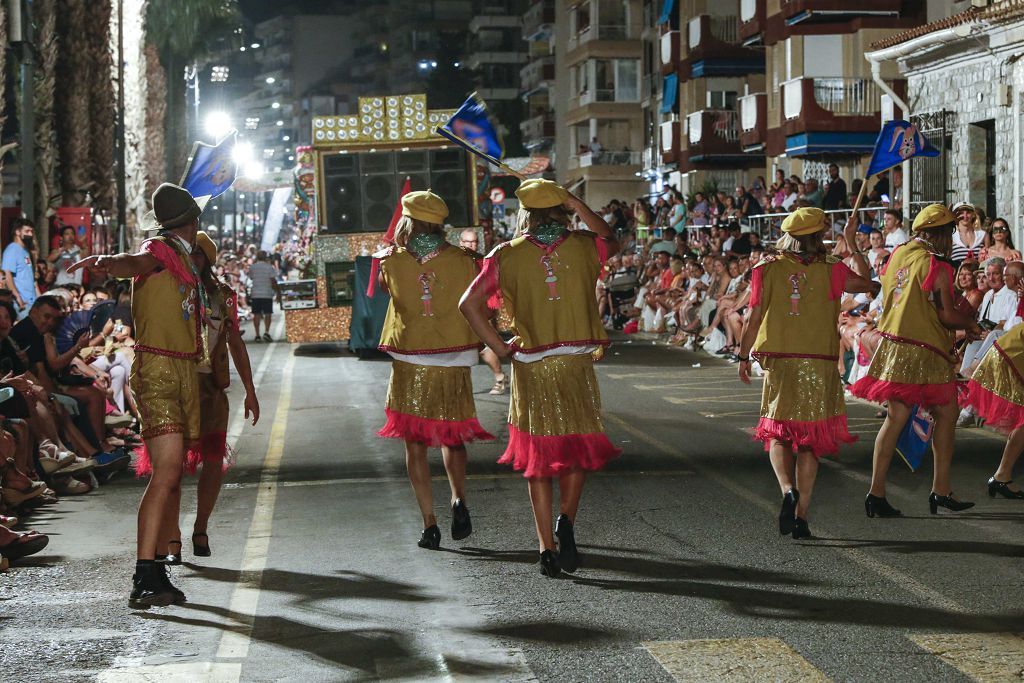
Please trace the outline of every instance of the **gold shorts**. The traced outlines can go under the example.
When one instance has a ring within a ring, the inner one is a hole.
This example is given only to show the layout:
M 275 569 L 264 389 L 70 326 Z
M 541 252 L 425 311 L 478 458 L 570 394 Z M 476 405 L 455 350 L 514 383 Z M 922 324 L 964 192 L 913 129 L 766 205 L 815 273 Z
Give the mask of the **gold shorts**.
M 200 432 L 200 400 L 195 361 L 167 357 L 144 352 L 137 352 L 132 367 L 130 385 L 136 397 L 142 419 L 142 438 L 147 439 L 171 433 L 182 433 L 186 443 L 198 439 Z

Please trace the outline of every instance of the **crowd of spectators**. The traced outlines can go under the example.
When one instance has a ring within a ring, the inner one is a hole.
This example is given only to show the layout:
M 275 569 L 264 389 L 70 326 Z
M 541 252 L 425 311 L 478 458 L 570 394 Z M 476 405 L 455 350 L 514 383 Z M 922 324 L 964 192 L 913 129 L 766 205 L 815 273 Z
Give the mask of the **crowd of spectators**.
M 48 544 L 48 537 L 35 531 L 13 531 L 38 506 L 57 504 L 60 498 L 88 493 L 130 466 L 132 451 L 140 446 L 139 413 L 129 382 L 134 352 L 130 281 L 106 279 L 103 273 L 88 270 L 67 274 L 67 266 L 89 254 L 88 246 L 80 242 L 73 227 L 63 228 L 57 247 L 41 258 L 32 222 L 20 218 L 11 225 L 11 239 L 2 256 L 4 278 L 0 292 L 0 555 L 0 570 L 13 560 L 39 552 Z M 239 317 L 244 320 L 252 317 L 250 301 L 254 264 L 262 263 L 275 280 L 281 266 L 288 267 L 280 250 L 268 255 L 247 244 L 236 250 L 223 249 L 215 268 L 216 274 L 231 285 L 239 295 Z

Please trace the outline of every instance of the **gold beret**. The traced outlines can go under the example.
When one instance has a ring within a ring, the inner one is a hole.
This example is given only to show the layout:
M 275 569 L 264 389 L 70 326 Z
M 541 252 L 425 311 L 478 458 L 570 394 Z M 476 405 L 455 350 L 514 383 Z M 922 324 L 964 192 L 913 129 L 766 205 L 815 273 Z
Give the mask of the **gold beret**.
M 408 216 L 414 219 L 429 223 L 442 225 L 449 212 L 448 208 L 443 199 L 428 190 L 410 192 L 404 195 L 401 200 L 403 216 Z
M 217 248 L 211 237 L 204 231 L 198 231 L 196 235 L 196 246 L 203 252 L 211 266 L 215 265 L 217 258 Z
M 568 196 L 568 192 L 562 187 L 556 183 L 545 179 L 530 179 L 522 182 L 515 193 L 524 208 L 531 209 L 540 209 L 558 206 L 564 203 Z
M 811 207 L 801 207 L 790 213 L 784 220 L 781 227 L 782 231 L 793 236 L 809 235 L 823 230 L 827 224 L 827 217 L 822 209 Z
M 922 209 L 916 216 L 913 222 L 912 231 L 917 231 L 945 227 L 951 227 L 956 223 L 956 219 L 953 213 L 942 204 L 930 204 Z

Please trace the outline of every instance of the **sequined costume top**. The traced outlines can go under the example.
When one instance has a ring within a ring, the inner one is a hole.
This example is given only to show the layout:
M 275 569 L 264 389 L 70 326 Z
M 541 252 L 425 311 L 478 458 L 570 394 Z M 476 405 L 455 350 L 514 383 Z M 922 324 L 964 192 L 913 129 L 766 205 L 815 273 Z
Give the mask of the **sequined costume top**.
M 532 354 L 560 347 L 583 347 L 606 346 L 609 342 L 598 311 L 594 288 L 607 255 L 606 242 L 593 233 L 582 231 L 567 231 L 548 246 L 528 234 L 497 246 L 486 258 L 479 282 L 492 293 L 499 293 L 511 316 L 511 328 L 516 336 L 511 345 L 516 352 Z
M 217 280 L 217 291 L 210 296 L 211 311 L 211 318 L 217 317 L 216 326 L 212 320 L 208 328 L 208 334 L 215 337 L 210 347 L 211 369 L 215 385 L 219 388 L 227 388 L 230 384 L 228 339 L 230 333 L 238 331 L 239 327 L 237 308 L 237 295 L 231 287 L 223 282 Z
M 202 302 L 197 290 L 197 281 L 192 263 L 184 248 L 172 237 L 158 236 L 144 241 L 142 248 L 157 259 L 159 266 L 155 271 L 134 279 L 132 291 L 132 314 L 135 325 L 137 343 L 135 350 L 168 357 L 198 361 L 202 355 Z
M 786 253 L 768 255 L 753 267 L 750 305 L 760 305 L 764 314 L 752 352 L 756 357 L 798 357 L 837 360 L 839 353 L 839 336 L 837 330 L 837 321 L 846 280 L 853 272 L 844 263 L 831 257 L 824 259 L 802 258 L 799 254 Z
M 950 362 L 954 333 L 941 324 L 933 300 L 933 289 L 936 278 L 942 271 L 947 274 L 951 295 L 954 277 L 952 266 L 931 250 L 925 241 L 914 239 L 894 250 L 881 275 L 883 290 L 883 310 L 877 326 L 881 336 L 892 341 L 912 344 L 930 350 Z
M 402 247 L 390 247 L 379 253 L 381 275 L 391 297 L 382 332 L 379 348 L 387 352 L 414 355 L 449 353 L 482 348 L 482 344 L 458 308 L 460 298 L 477 275 L 479 258 L 474 253 L 460 247 L 446 245 L 420 259 Z

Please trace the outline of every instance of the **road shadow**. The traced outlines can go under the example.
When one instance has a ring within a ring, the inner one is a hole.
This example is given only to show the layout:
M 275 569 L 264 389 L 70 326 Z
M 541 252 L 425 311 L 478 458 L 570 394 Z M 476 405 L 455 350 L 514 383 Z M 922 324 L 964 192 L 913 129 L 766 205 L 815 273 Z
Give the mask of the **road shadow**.
M 997 557 L 1024 557 L 1024 545 L 1018 544 L 991 542 L 946 540 L 924 541 L 887 539 L 880 540 L 874 539 L 819 538 L 815 542 L 798 544 L 805 547 L 842 548 L 877 548 L 900 554 L 932 553 L 945 555 L 950 553 L 961 554 L 987 555 Z
M 623 632 L 616 630 L 606 630 L 580 626 L 563 622 L 545 621 L 535 621 L 500 625 L 470 629 L 472 633 L 485 636 L 500 637 L 513 640 L 537 642 L 552 645 L 566 645 L 586 643 L 621 637 Z

